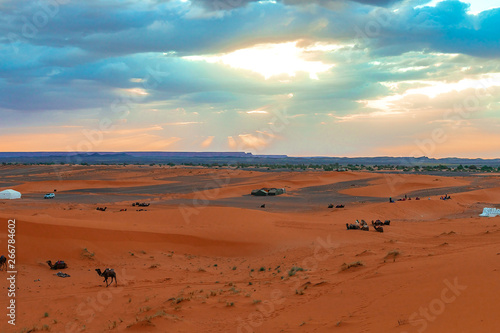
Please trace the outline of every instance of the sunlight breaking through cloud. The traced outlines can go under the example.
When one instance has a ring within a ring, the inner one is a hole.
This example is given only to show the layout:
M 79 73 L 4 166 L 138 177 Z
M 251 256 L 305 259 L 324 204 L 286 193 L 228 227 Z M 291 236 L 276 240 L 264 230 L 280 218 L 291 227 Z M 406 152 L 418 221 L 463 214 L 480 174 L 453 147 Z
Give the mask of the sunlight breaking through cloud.
M 469 89 L 484 89 L 488 95 L 490 92 L 490 88 L 500 86 L 500 73 L 488 73 L 480 76 L 474 79 L 463 79 L 457 82 L 430 81 L 422 80 L 381 83 L 393 90 L 397 90 L 401 84 L 412 84 L 425 85 L 422 87 L 408 89 L 403 93 L 383 97 L 383 98 L 372 100 L 362 100 L 358 102 L 365 104 L 366 107 L 374 109 L 387 110 L 395 107 L 399 108 L 398 103 L 408 96 L 415 95 L 424 95 L 430 98 L 435 98 L 440 95 L 446 94 L 454 91 L 459 92 Z
M 226 54 L 213 55 L 191 56 L 184 57 L 184 59 L 194 61 L 205 61 L 211 63 L 221 63 L 229 66 L 233 68 L 248 70 L 261 74 L 265 79 L 284 74 L 292 77 L 296 76 L 296 72 L 308 72 L 310 79 L 319 80 L 318 74 L 327 71 L 332 68 L 335 64 L 326 64 L 320 61 L 313 60 L 316 53 L 332 52 L 343 47 L 335 44 L 316 43 L 312 45 L 304 47 L 298 46 L 298 41 L 284 43 L 272 44 L 258 44 L 249 48 L 242 49 Z

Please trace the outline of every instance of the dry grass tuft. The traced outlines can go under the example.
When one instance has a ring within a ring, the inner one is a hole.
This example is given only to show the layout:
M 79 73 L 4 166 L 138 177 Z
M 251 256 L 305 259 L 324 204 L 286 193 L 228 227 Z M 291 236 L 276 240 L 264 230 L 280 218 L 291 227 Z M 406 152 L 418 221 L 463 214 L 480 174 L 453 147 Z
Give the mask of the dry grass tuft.
M 391 252 L 390 250 L 384 258 L 384 263 L 387 259 L 392 258 L 393 260 L 394 263 L 396 258 L 396 257 L 402 254 L 400 252 L 399 250 L 392 250 Z
M 352 268 L 364 266 L 364 263 L 360 261 L 355 261 L 357 262 L 346 263 L 342 264 L 341 267 L 341 271 L 344 271 L 349 269 Z

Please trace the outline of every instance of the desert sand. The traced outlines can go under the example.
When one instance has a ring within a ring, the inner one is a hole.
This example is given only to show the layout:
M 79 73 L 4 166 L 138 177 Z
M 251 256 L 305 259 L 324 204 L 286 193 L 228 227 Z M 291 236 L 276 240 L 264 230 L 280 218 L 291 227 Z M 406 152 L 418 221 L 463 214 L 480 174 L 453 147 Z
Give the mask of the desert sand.
M 269 172 L 254 170 L 135 166 L 2 166 L 0 170 L 0 190 L 10 188 L 22 192 L 23 199 L 0 201 L 0 254 L 7 254 L 7 221 L 16 219 L 16 326 L 9 325 L 5 313 L 0 323 L 0 332 L 24 332 L 40 330 L 59 332 L 398 332 L 498 332 L 500 261 L 500 218 L 478 217 L 484 207 L 497 207 L 500 200 L 500 177 L 496 175 L 471 175 L 466 177 L 358 172 Z M 345 223 L 354 223 L 355 219 L 391 221 L 383 233 L 346 229 Z M 288 193 L 275 197 L 251 197 L 250 190 L 261 187 L 285 187 Z M 46 265 L 46 260 L 65 260 L 69 278 L 60 278 Z M 114 268 L 119 282 L 108 287 L 94 270 Z M 2 277 L 0 301 L 6 314 L 8 285 Z M 44 200 L 43 195 L 56 189 L 55 199 Z M 406 195 L 413 200 L 390 202 L 387 198 L 399 199 Z M 345 208 L 326 208 L 329 203 L 344 204 Z M 149 207 L 132 207 L 135 202 L 151 203 Z M 452 200 L 439 200 L 447 192 Z M 95 207 L 107 207 L 106 211 L 98 211 Z

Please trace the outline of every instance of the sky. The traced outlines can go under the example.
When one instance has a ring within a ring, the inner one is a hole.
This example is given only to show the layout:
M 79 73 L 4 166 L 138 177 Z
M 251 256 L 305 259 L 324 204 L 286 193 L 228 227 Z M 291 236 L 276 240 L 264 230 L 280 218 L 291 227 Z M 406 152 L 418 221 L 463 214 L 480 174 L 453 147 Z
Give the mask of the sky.
M 100 0 L 77 1 L 65 0 L 0 0 L 0 151 L 49 151 L 88 152 L 111 151 L 242 151 L 257 154 L 286 154 L 291 156 L 404 156 L 500 158 L 500 0 L 274 0 Z

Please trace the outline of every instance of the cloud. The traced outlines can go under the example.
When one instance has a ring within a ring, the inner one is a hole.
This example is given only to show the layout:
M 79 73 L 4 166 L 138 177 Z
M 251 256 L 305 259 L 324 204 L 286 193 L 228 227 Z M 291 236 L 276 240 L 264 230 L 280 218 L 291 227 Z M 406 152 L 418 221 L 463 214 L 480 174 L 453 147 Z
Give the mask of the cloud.
M 52 126 L 81 126 L 85 129 L 96 129 L 103 120 L 110 120 L 116 127 L 116 133 L 110 132 L 106 147 L 135 147 L 132 137 L 146 147 L 195 150 L 206 144 L 211 149 L 254 149 L 260 152 L 316 154 L 357 154 L 381 151 L 380 147 L 396 147 L 391 138 L 397 136 L 407 145 L 412 132 L 429 133 L 434 126 L 456 127 L 457 121 L 443 119 L 443 114 L 477 93 L 478 89 L 466 83 L 500 72 L 498 41 L 500 37 L 500 9 L 491 9 L 472 16 L 467 3 L 454 0 L 438 3 L 435 7 L 426 6 L 427 0 L 383 1 L 316 0 L 248 1 L 241 0 L 181 1 L 105 1 L 67 2 L 51 9 L 44 8 L 44 2 L 14 1 L 1 1 L 0 43 L 0 127 L 5 136 L 23 133 L 40 134 L 32 139 L 43 140 L 43 135 L 62 134 Z M 483 127 L 490 131 L 498 127 L 498 99 L 493 94 L 480 100 L 464 126 Z M 266 135 L 277 109 L 286 109 L 288 122 L 278 137 Z M 226 57 L 256 50 L 264 47 L 265 54 L 250 53 L 242 63 Z M 295 54 L 296 63 L 284 65 L 289 53 Z M 189 57 L 199 57 L 218 61 L 191 61 Z M 276 52 L 280 45 L 292 45 L 284 52 Z M 139 131 L 165 125 L 165 130 Z M 40 148 L 38 144 L 22 141 L 25 146 Z M 330 67 L 326 68 L 308 68 L 312 64 Z M 46 22 L 39 21 L 44 14 L 48 17 Z
M 260 44 L 256 45 L 249 48 L 237 50 L 227 54 L 203 56 L 193 56 L 185 57 L 184 59 L 195 61 L 206 61 L 210 63 L 221 63 L 236 68 L 248 70 L 261 74 L 266 79 L 284 74 L 293 77 L 298 72 L 304 72 L 308 73 L 311 79 L 318 79 L 318 73 L 324 72 L 332 68 L 334 64 L 325 64 L 320 61 L 310 60 L 307 53 L 314 49 L 315 45 L 311 47 L 301 47 L 297 45 L 298 41 L 293 42 Z M 328 45 L 318 45 L 318 49 L 322 48 L 328 50 Z M 331 49 L 335 49 L 338 45 L 334 45 Z
M 280 2 L 287 5 L 302 6 L 316 4 L 327 7 L 345 3 L 341 0 L 279 0 L 273 1 L 251 0 L 190 0 L 193 4 L 204 8 L 211 11 L 227 11 L 242 7 L 254 2 L 274 4 L 275 3 Z M 372 6 L 378 6 L 385 7 L 400 2 L 404 0 L 351 0 L 355 2 Z
M 207 148 L 212 144 L 214 137 L 215 136 L 210 136 L 204 140 L 200 145 L 201 148 Z
M 109 151 L 133 151 L 164 150 L 175 149 L 175 144 L 182 140 L 177 137 L 164 137 L 157 135 L 153 135 L 140 130 L 129 133 L 106 133 L 98 140 L 90 140 L 80 131 L 68 130 L 68 131 L 56 133 L 28 133 L 5 135 L 0 135 L 0 151 L 8 152 L 17 151 L 26 151 L 26 147 L 30 147 L 30 151 L 69 151 L 86 152 Z
M 238 137 L 240 140 L 241 147 L 245 150 L 260 150 L 266 147 L 269 143 L 269 137 L 268 137 L 264 135 L 259 136 L 251 134 L 240 134 Z
M 235 139 L 231 136 L 230 136 L 226 139 L 228 139 L 228 144 L 229 148 L 234 149 L 238 148 L 237 147 L 237 144 Z
M 268 112 L 264 110 L 250 110 L 252 111 L 248 111 L 245 113 L 250 114 L 268 114 Z
M 474 91 L 474 95 L 476 99 L 482 98 L 483 99 L 495 92 L 500 86 L 500 73 L 489 73 L 473 78 L 463 79 L 457 82 L 428 81 L 404 82 L 400 84 L 410 85 L 415 83 L 418 87 L 408 89 L 400 94 L 387 96 L 377 100 L 360 101 L 368 108 L 384 110 L 384 112 L 391 113 L 389 110 L 394 110 L 391 112 L 398 112 L 395 110 L 407 110 L 409 105 L 421 103 L 423 98 L 429 105 L 429 99 L 433 99 L 439 96 L 455 92 L 459 93 L 470 89 Z
M 445 53 L 461 53 L 481 57 L 496 57 L 500 54 L 500 50 L 495 43 L 500 37 L 500 31 L 494 27 L 500 18 L 500 9 L 493 9 L 474 15 L 469 13 L 469 5 L 457 0 L 449 0 L 438 3 L 435 7 L 423 7 L 417 8 L 405 7 L 394 13 L 381 10 L 373 12 L 364 25 L 360 26 L 359 32 L 360 39 L 367 43 L 374 53 L 390 55 L 399 54 L 414 50 L 420 50 L 427 49 Z

